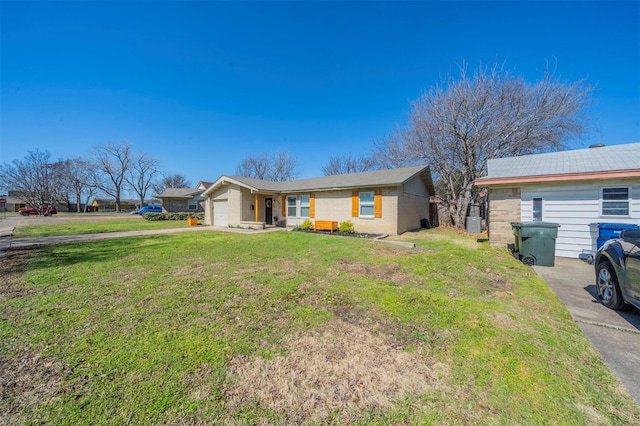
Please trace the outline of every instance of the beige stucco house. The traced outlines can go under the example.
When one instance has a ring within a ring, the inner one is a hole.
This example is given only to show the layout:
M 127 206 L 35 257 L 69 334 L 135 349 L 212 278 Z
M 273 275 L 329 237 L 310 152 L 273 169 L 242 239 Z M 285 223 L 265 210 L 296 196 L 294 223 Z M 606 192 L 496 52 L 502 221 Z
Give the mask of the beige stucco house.
M 201 194 L 205 199 L 205 224 L 219 226 L 243 226 L 262 227 L 270 225 L 292 227 L 302 224 L 306 218 L 312 221 L 352 222 L 356 232 L 399 234 L 420 227 L 422 218 L 429 219 L 429 200 L 434 191 L 430 170 L 424 166 L 341 175 L 337 175 L 281 182 L 266 181 L 236 176 L 222 176 Z
M 488 160 L 487 176 L 476 180 L 474 185 L 488 189 L 488 217 L 489 238 L 492 246 L 504 248 L 515 241 L 511 222 L 541 221 L 560 224 L 556 241 L 556 256 L 576 258 L 585 253 L 593 253 L 596 249 L 598 233 L 598 224 L 606 223 L 640 225 L 640 143 L 606 146 L 596 145 L 591 148 Z

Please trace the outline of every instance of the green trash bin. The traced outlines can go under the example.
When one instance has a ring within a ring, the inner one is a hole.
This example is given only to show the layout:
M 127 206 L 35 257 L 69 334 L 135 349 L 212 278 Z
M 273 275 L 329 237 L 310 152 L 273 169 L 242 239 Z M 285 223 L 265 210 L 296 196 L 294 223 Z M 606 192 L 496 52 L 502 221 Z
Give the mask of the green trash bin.
M 512 222 L 511 224 L 515 239 L 514 250 L 514 256 L 527 265 L 554 266 L 555 262 L 555 241 L 557 237 L 557 232 L 560 225 L 556 223 L 544 222 Z

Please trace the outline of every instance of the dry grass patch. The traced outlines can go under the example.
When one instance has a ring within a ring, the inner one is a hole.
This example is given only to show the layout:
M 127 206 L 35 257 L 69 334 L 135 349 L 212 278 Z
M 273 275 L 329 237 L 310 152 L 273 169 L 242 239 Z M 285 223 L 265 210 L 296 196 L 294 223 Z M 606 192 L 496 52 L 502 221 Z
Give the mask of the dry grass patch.
M 413 241 L 417 239 L 426 239 L 425 235 L 431 243 L 439 241 L 448 244 L 454 244 L 461 247 L 472 250 L 477 249 L 478 241 L 487 239 L 486 231 L 484 234 L 469 236 L 465 230 L 445 226 L 441 226 L 436 229 L 427 230 L 423 230 L 415 232 L 406 232 L 400 235 L 396 235 L 389 237 L 390 240 L 401 241 Z
M 41 352 L 36 352 L 26 349 L 13 355 L 8 359 L 0 359 L 0 411 L 6 416 L 5 420 L 0 419 L 0 424 L 22 424 L 22 416 L 34 409 L 49 402 L 59 392 L 62 379 L 59 374 L 61 368 L 59 364 L 43 357 Z
M 417 353 L 410 353 L 395 349 L 385 336 L 376 335 L 358 326 L 338 320 L 332 320 L 321 328 L 296 334 L 288 338 L 284 343 L 287 355 L 276 355 L 272 359 L 237 357 L 230 361 L 226 392 L 229 407 L 233 411 L 256 402 L 286 416 L 287 422 L 301 423 L 326 420 L 331 413 L 352 413 L 365 410 L 386 410 L 407 395 L 417 395 L 442 387 L 447 380 L 449 368 L 443 364 L 436 364 Z
M 382 282 L 392 283 L 398 285 L 403 285 L 413 283 L 420 283 L 425 277 L 419 277 L 414 274 L 410 274 L 403 271 L 401 265 L 397 263 L 385 263 L 381 265 L 377 265 L 363 262 L 357 262 L 345 260 L 341 260 L 337 262 L 337 267 L 352 274 L 369 278 Z
M 22 279 L 31 255 L 28 250 L 10 249 L 5 252 L 0 260 L 0 275 L 2 278 L 2 286 L 0 286 L 0 301 L 16 297 L 21 297 L 32 292 L 31 290 L 25 289 Z

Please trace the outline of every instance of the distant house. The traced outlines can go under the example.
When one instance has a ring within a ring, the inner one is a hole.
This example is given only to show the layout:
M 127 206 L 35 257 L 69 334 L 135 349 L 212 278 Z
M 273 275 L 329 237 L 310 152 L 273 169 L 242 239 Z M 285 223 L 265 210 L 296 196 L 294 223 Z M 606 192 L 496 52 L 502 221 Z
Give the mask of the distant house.
M 17 212 L 22 209 L 30 207 L 37 207 L 35 206 L 31 206 L 24 198 L 22 192 L 18 191 L 9 190 L 7 196 L 3 197 L 6 201 L 4 205 L 4 211 L 0 205 L 0 211 L 13 212 Z M 66 206 L 59 201 L 55 203 L 57 211 L 67 211 Z
M 205 198 L 201 195 L 205 190 L 213 184 L 210 182 L 200 181 L 196 187 L 197 188 L 166 188 L 164 193 L 154 196 L 162 201 L 163 207 L 167 212 L 204 212 L 205 208 L 204 203 Z
M 19 210 L 27 208 L 27 204 L 20 196 L 16 191 L 8 191 L 7 196 L 2 198 L 5 198 L 6 202 L 4 205 L 4 211 L 9 212 L 18 212 Z
M 556 245 L 556 255 L 563 257 L 578 257 L 582 253 L 595 251 L 598 232 L 597 223 L 617 223 L 640 224 L 640 142 L 622 145 L 608 146 L 599 145 L 585 149 L 488 160 L 487 176 L 474 181 L 477 187 L 488 189 L 488 223 L 490 244 L 495 247 L 504 247 L 515 241 L 510 222 L 544 221 L 560 224 Z
M 116 211 L 116 203 L 115 199 L 101 199 L 95 198 L 91 205 L 93 212 L 109 212 Z M 120 203 L 120 207 L 121 211 L 132 211 L 137 210 L 143 206 L 138 205 L 140 204 L 140 200 L 130 199 L 121 199 Z M 152 201 L 146 202 L 145 201 L 145 205 L 155 204 L 154 205 L 160 204 Z
M 434 191 L 430 170 L 424 166 L 330 176 L 281 182 L 266 181 L 236 176 L 223 175 L 202 193 L 205 198 L 205 224 L 219 226 L 240 225 L 259 226 L 274 225 L 292 227 L 302 224 L 307 218 L 313 222 L 353 222 L 356 232 L 400 234 L 407 231 L 420 228 L 422 219 L 429 219 L 429 200 Z

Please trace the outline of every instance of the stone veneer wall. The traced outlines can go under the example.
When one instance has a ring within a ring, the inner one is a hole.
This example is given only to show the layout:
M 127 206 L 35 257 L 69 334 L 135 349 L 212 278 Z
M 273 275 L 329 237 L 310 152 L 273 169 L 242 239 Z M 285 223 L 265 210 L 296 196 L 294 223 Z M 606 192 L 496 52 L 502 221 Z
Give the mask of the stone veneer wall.
M 514 243 L 514 236 L 510 222 L 517 222 L 521 221 L 521 192 L 520 188 L 494 188 L 489 190 L 489 233 L 490 245 L 493 247 L 506 248 L 508 244 Z

